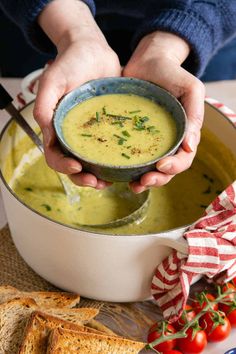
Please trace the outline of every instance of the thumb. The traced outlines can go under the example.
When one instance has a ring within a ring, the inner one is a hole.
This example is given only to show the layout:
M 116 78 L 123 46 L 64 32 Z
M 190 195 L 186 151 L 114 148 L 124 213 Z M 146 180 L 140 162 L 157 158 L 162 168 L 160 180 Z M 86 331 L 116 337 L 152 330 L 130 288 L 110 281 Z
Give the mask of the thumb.
M 42 131 L 44 139 L 45 144 L 48 146 L 55 142 L 55 133 L 52 124 L 52 119 L 55 107 L 60 98 L 65 94 L 66 85 L 61 78 L 57 74 L 53 67 L 53 63 L 52 66 L 45 71 L 40 79 L 39 84 L 38 93 L 36 99 L 33 113 L 35 119 L 39 125 Z
M 187 125 L 186 135 L 182 144 L 183 148 L 186 152 L 191 152 L 196 151 L 198 145 L 200 140 L 200 133 L 203 122 L 204 114 L 204 108 L 205 88 L 201 81 L 195 78 L 194 79 L 190 87 L 189 86 L 185 93 L 181 98 L 181 101 L 185 109 L 188 120 Z

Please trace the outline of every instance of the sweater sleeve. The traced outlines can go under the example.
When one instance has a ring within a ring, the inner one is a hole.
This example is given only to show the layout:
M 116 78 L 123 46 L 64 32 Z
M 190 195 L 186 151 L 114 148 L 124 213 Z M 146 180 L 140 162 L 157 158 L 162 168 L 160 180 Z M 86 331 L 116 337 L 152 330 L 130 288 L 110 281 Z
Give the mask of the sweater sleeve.
M 183 64 L 184 67 L 195 75 L 200 76 L 203 72 L 208 62 L 214 53 L 236 34 L 236 0 L 180 0 L 176 1 L 168 0 L 160 0 L 155 3 L 153 1 L 153 6 L 148 8 L 145 19 L 136 32 L 134 37 L 133 44 L 135 47 L 141 38 L 146 35 L 157 30 L 161 30 L 171 32 L 178 35 L 187 41 L 191 47 L 191 52 L 189 56 Z
M 53 0 L 1 0 L 0 6 L 7 16 L 20 27 L 24 34 L 27 40 L 37 49 L 43 52 L 52 53 L 56 53 L 56 48 L 38 24 L 37 22 L 37 18 L 45 6 Z M 95 4 L 93 0 L 81 0 L 88 5 L 93 15 L 95 15 Z

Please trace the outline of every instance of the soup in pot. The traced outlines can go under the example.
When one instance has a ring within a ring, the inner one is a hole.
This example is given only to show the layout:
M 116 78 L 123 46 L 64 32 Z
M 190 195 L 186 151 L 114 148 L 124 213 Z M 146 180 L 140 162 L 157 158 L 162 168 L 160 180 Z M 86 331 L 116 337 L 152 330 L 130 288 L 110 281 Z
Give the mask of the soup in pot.
M 114 234 L 146 234 L 159 232 L 182 226 L 193 222 L 203 214 L 205 209 L 214 198 L 229 184 L 236 178 L 236 162 L 230 151 L 224 146 L 209 132 L 203 131 L 201 142 L 195 159 L 191 167 L 186 171 L 176 176 L 165 186 L 151 189 L 151 201 L 145 219 L 139 223 L 135 223 L 112 229 L 95 229 L 99 232 Z M 81 199 L 79 205 L 70 205 L 55 172 L 48 167 L 43 157 L 26 137 L 22 141 L 18 149 L 13 149 L 6 162 L 5 175 L 8 176 L 8 181 L 19 198 L 27 205 L 41 214 L 51 219 L 70 226 L 80 228 L 80 224 L 103 223 L 121 217 L 131 211 L 133 206 L 120 196 L 113 196 L 105 190 L 99 191 L 89 188 L 78 188 Z M 224 164 L 221 159 L 217 159 L 219 155 L 224 155 Z

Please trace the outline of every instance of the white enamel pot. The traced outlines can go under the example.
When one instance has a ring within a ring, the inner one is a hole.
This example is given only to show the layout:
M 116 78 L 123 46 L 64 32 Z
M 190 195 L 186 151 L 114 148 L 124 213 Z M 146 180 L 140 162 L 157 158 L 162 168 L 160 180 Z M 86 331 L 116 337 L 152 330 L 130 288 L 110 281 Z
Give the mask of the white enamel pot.
M 50 220 L 34 211 L 19 200 L 6 182 L 1 172 L 0 183 L 7 217 L 12 236 L 17 249 L 28 265 L 44 278 L 60 288 L 79 293 L 83 296 L 94 299 L 118 302 L 140 301 L 150 297 L 150 285 L 156 267 L 174 248 L 182 252 L 187 252 L 187 246 L 185 241 L 182 237 L 185 227 L 156 234 L 146 235 L 120 236 L 107 235 L 79 230 Z M 225 115 L 210 104 L 206 103 L 205 126 L 209 129 L 236 155 L 236 130 L 233 124 Z M 7 125 L 1 135 L 0 146 L 0 165 L 1 171 L 6 156 L 20 137 L 14 138 L 8 134 Z M 32 108 L 34 104 L 30 104 L 22 111 L 27 120 L 33 125 Z

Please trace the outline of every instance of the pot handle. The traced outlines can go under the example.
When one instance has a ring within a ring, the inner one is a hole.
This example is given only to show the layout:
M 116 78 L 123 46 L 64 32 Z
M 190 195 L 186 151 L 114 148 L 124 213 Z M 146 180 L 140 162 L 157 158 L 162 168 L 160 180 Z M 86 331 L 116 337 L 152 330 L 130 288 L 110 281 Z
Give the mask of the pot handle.
M 173 230 L 167 232 L 163 232 L 158 234 L 153 234 L 152 236 L 156 239 L 157 239 L 161 246 L 162 245 L 167 246 L 187 255 L 188 253 L 188 246 L 187 242 L 184 238 L 183 235 L 186 230 L 187 230 L 187 226 L 186 228 L 181 228 Z

